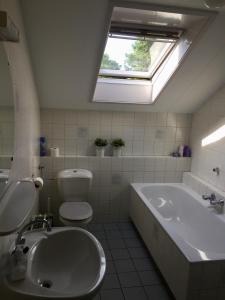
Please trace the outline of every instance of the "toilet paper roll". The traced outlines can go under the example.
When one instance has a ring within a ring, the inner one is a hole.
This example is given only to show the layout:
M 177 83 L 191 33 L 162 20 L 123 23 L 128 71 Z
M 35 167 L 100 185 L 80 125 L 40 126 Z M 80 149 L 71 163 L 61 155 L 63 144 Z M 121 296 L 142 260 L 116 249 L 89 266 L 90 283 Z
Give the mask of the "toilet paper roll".
M 39 189 L 39 190 L 42 189 L 42 188 L 44 184 L 43 179 L 41 177 L 37 177 L 33 179 L 33 181 L 35 185 L 35 187 Z
M 59 148 L 55 147 L 54 148 L 50 148 L 50 155 L 53 157 L 58 157 L 59 155 Z

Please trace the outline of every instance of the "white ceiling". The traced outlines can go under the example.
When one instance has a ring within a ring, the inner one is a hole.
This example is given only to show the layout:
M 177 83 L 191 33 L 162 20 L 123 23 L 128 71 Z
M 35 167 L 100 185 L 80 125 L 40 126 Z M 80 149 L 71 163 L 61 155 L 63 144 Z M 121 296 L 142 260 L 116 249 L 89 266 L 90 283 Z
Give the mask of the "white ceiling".
M 222 11 L 204 33 L 185 59 L 181 67 L 175 74 L 159 97 L 154 105 L 124 105 L 91 103 L 92 94 L 96 81 L 96 77 L 100 63 L 104 43 L 110 16 L 107 15 L 108 1 L 104 0 L 66 0 L 21 0 L 22 8 L 27 36 L 41 107 L 89 109 L 120 110 L 155 111 L 193 112 L 201 103 L 207 99 L 220 87 L 225 84 L 225 61 L 224 56 L 225 40 L 221 37 L 225 37 L 225 15 Z M 204 8 L 203 1 L 198 0 L 158 0 L 157 4 L 200 8 Z M 152 1 L 145 1 L 145 3 L 152 3 Z M 136 0 L 132 2 L 142 2 Z

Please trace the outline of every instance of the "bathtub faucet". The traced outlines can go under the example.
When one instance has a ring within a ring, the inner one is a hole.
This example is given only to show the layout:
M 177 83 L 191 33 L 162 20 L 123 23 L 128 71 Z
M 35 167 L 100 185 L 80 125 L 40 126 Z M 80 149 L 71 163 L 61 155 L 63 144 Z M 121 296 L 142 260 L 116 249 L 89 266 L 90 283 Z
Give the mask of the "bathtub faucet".
M 211 205 L 213 205 L 211 206 L 217 205 L 221 207 L 225 206 L 224 205 L 224 199 L 217 199 L 216 195 L 215 194 L 215 193 L 210 194 L 212 195 L 202 195 L 203 200 L 209 200 Z

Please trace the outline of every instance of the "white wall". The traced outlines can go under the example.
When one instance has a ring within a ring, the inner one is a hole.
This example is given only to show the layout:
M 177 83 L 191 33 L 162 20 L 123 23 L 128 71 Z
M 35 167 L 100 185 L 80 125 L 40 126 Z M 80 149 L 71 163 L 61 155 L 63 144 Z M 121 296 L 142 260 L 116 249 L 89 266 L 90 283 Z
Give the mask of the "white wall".
M 19 29 L 20 33 L 20 43 L 13 43 L 5 42 L 4 44 L 10 67 L 13 85 L 15 112 L 15 133 L 14 156 L 14 160 L 12 168 L 12 175 L 11 180 L 17 180 L 26 177 L 31 177 L 33 173 L 37 173 L 38 157 L 37 158 L 38 150 L 39 124 L 39 107 L 36 89 L 34 82 L 28 50 L 20 11 L 19 2 L 18 0 L 0 0 L 0 10 L 6 10 Z M 9 238 L 0 238 L 0 254 L 7 245 L 6 240 Z M 19 204 L 19 198 L 18 200 L 18 206 Z
M 20 33 L 20 43 L 9 43 L 5 42 L 4 44 L 10 67 L 13 85 L 15 112 L 15 141 L 14 160 L 12 168 L 12 176 L 14 180 L 26 177 L 31 177 L 33 173 L 37 173 L 37 149 L 39 133 L 39 107 L 36 89 L 34 81 L 28 49 L 19 5 L 19 1 L 15 0 L 3 0 L 0 2 L 2 10 L 6 10 L 19 29 Z
M 193 119 L 192 131 L 191 138 L 191 142 L 193 150 L 192 168 L 191 169 L 193 173 L 203 179 L 212 184 L 221 190 L 225 191 L 225 137 L 219 141 L 206 146 L 202 147 L 201 143 L 202 139 L 206 137 L 217 129 L 225 124 L 225 85 L 212 97 L 194 114 Z M 211 170 L 215 167 L 219 167 L 221 170 L 219 177 Z
M 10 163 L 10 159 L 12 155 L 13 157 L 14 145 L 14 111 L 12 107 L 0 107 L 0 159 L 4 157 L 7 158 Z M 3 168 L 1 164 L 0 163 L 0 168 Z

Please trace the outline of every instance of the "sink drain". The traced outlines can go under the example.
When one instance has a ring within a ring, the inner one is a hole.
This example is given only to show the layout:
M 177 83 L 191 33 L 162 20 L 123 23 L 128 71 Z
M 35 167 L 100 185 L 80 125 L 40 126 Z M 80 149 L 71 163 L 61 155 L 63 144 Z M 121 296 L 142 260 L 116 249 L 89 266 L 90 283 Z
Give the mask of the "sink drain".
M 38 283 L 41 287 L 47 288 L 51 288 L 52 284 L 52 281 L 48 280 L 40 280 L 39 278 Z

